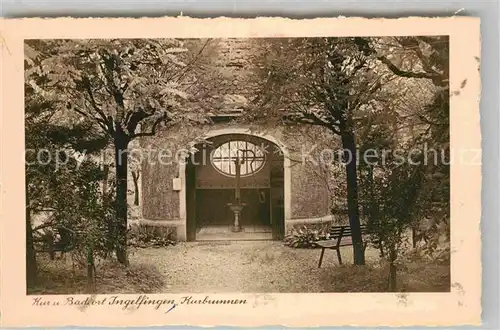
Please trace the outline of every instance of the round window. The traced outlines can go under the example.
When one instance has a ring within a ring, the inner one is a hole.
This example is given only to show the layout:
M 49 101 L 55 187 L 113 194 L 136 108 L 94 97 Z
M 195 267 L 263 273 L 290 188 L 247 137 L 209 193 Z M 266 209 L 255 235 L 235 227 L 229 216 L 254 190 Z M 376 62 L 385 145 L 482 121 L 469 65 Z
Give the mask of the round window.
M 265 152 L 262 147 L 260 147 L 248 141 L 237 140 L 231 141 L 222 144 L 215 149 L 212 154 L 212 164 L 217 171 L 224 175 L 235 177 L 236 173 L 236 163 L 239 158 L 240 162 L 240 176 L 242 177 L 251 175 L 261 170 L 265 163 Z

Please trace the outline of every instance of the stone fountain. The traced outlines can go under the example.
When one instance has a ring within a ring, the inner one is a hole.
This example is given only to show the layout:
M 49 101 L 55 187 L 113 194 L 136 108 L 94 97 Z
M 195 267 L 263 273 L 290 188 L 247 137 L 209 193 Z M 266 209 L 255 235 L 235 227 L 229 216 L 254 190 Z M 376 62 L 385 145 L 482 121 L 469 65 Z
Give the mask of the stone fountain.
M 243 230 L 240 224 L 240 216 L 241 212 L 246 205 L 246 204 L 241 202 L 240 183 L 241 170 L 241 166 L 244 162 L 244 159 L 240 158 L 239 154 L 238 152 L 235 161 L 235 175 L 236 179 L 235 190 L 235 202 L 227 204 L 230 209 L 234 215 L 234 219 L 232 231 L 235 232 L 239 232 Z

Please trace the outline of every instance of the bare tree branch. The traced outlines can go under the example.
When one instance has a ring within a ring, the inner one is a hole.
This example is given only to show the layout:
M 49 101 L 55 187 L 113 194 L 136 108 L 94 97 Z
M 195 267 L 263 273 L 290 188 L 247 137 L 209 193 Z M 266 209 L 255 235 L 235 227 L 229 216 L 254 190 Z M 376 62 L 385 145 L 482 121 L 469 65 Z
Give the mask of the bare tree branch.
M 317 125 L 325 127 L 330 130 L 336 134 L 340 134 L 340 131 L 336 128 L 336 124 L 326 121 L 325 121 L 318 117 L 314 113 L 306 112 L 301 112 L 303 111 L 292 114 L 287 115 L 282 118 L 286 121 L 290 121 L 296 123 L 300 123 L 312 125 Z
M 440 78 L 439 74 L 433 73 L 423 72 L 419 72 L 405 71 L 400 69 L 391 62 L 387 57 L 383 56 L 380 56 L 376 59 L 378 59 L 383 63 L 395 74 L 402 77 L 411 78 L 420 78 L 433 79 Z
M 106 116 L 102 110 L 98 105 L 94 97 L 88 77 L 83 77 L 82 81 L 85 87 L 86 91 L 90 98 L 90 102 L 95 111 L 96 111 L 101 118 L 104 124 L 109 128 L 105 130 L 108 133 L 110 133 L 109 127 L 112 127 L 112 124 Z
M 110 129 L 107 123 L 102 120 L 99 118 L 92 116 L 91 116 L 86 112 L 79 109 L 75 107 L 73 107 L 73 110 L 79 114 L 88 118 L 96 122 L 104 132 L 109 133 L 110 133 Z
M 125 119 L 125 125 L 129 135 L 133 135 L 134 134 L 137 127 L 138 123 L 145 119 L 150 117 L 154 114 L 153 112 L 149 113 L 146 112 L 142 109 L 138 110 L 140 111 L 128 112 Z
M 192 66 L 196 63 L 208 44 L 211 40 L 212 39 L 207 39 L 207 40 L 204 44 L 200 50 L 193 59 L 193 60 L 188 63 L 181 72 L 180 72 L 176 75 L 174 75 L 168 78 L 178 80 L 182 79 L 189 70 L 191 66 Z
M 165 113 L 164 115 L 156 119 L 151 128 L 151 131 L 149 132 L 143 132 L 132 134 L 130 136 L 130 140 L 139 137 L 154 136 L 156 133 L 156 129 L 158 125 L 162 122 L 166 121 L 166 122 L 170 121 L 170 120 Z

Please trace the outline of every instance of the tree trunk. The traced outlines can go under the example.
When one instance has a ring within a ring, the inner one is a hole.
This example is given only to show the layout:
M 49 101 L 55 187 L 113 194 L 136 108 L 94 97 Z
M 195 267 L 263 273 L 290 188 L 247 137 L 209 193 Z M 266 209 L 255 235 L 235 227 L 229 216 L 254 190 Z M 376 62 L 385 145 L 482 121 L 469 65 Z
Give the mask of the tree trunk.
M 354 264 L 359 265 L 365 265 L 365 259 L 362 238 L 360 227 L 360 221 L 358 201 L 357 176 L 357 170 L 356 147 L 354 133 L 343 125 L 341 127 L 341 139 L 345 154 L 347 181 L 347 198 L 349 222 L 352 233 L 354 260 Z
M 132 171 L 132 175 L 134 186 L 134 205 L 139 205 L 139 190 L 138 181 L 140 173 L 139 171 L 135 172 L 136 171 Z
M 380 223 L 379 210 L 379 206 L 377 203 L 374 192 L 373 166 L 369 165 L 368 168 L 368 178 L 367 178 L 369 190 L 369 210 L 368 214 L 369 220 L 368 220 L 371 225 L 373 231 L 374 230 L 378 237 L 378 246 L 380 253 L 381 258 L 385 257 L 383 242 L 385 241 L 383 233 L 381 232 Z
M 34 250 L 33 233 L 31 223 L 31 213 L 28 207 L 26 207 L 26 264 L 27 288 L 31 288 L 36 284 L 37 276 L 37 266 L 35 248 Z
M 109 168 L 109 165 L 107 164 L 103 164 L 103 175 L 104 177 L 102 183 L 102 193 L 104 197 L 107 194 L 108 186 Z
M 87 289 L 88 293 L 94 293 L 95 291 L 95 267 L 93 251 L 91 248 L 88 248 L 87 255 Z
M 412 225 L 411 229 L 412 233 L 412 247 L 415 249 L 417 246 L 417 235 L 415 225 Z
M 111 217 L 108 217 L 107 226 L 107 240 L 106 245 L 109 251 L 113 251 L 115 246 L 116 225 L 116 220 Z M 106 154 L 104 152 L 103 165 L 102 169 L 103 169 L 102 192 L 102 196 L 105 201 L 108 202 L 107 196 L 108 188 L 109 166 L 106 162 L 105 158 Z
M 116 123 L 115 150 L 116 185 L 116 203 L 117 207 L 116 214 L 117 219 L 116 228 L 116 238 L 117 240 L 116 253 L 118 261 L 128 267 L 127 248 L 127 188 L 128 156 L 127 150 L 128 144 L 128 138 L 123 131 L 120 124 Z
M 385 258 L 385 254 L 383 245 L 382 240 L 379 244 L 379 249 L 381 258 Z
M 397 291 L 397 276 L 396 278 L 397 272 L 397 268 L 395 262 L 397 257 L 397 253 L 395 247 L 392 246 L 390 250 L 389 263 L 389 289 L 392 293 Z

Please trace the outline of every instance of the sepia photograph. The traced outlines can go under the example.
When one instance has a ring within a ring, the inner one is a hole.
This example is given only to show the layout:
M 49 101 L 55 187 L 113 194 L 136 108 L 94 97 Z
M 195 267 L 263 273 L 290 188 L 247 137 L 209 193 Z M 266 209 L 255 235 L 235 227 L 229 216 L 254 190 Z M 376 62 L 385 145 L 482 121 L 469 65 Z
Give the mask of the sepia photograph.
M 389 326 L 479 324 L 481 315 L 481 135 L 479 123 L 480 61 L 479 20 L 472 18 L 420 18 L 384 19 L 344 18 L 304 19 L 264 18 L 251 19 L 133 18 L 57 18 L 2 21 L 2 152 L 2 203 L 0 307 L 4 326 L 266 326 Z
M 449 40 L 447 36 L 167 39 L 137 39 L 25 40 L 26 245 L 27 290 L 29 294 L 215 292 L 442 292 L 450 291 L 450 263 Z

